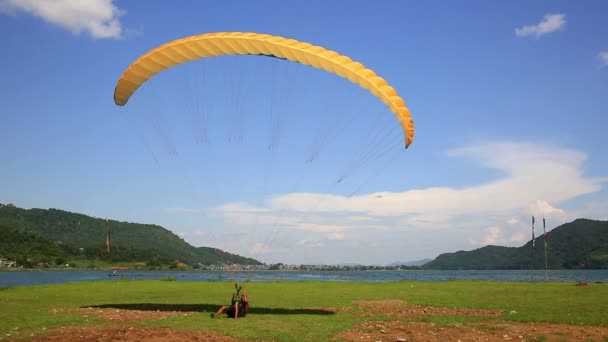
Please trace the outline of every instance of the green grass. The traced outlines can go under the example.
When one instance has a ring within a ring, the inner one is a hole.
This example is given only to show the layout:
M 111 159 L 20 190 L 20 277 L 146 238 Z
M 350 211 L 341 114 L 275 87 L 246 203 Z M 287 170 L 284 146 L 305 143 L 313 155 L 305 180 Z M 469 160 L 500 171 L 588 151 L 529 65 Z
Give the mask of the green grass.
M 89 315 L 61 313 L 55 315 L 53 310 L 70 309 L 90 306 L 191 312 L 190 316 L 177 316 L 155 321 L 132 323 L 141 325 L 169 327 L 174 329 L 209 330 L 236 337 L 254 339 L 271 339 L 279 341 L 318 341 L 327 340 L 365 320 L 375 319 L 388 320 L 393 318 L 384 316 L 362 317 L 341 312 L 331 313 L 301 309 L 320 307 L 336 307 L 353 306 L 352 301 L 361 300 L 401 299 L 413 304 L 448 307 L 502 310 L 506 314 L 498 319 L 528 322 L 546 322 L 608 326 L 608 284 L 592 284 L 587 287 L 577 287 L 570 283 L 524 283 L 461 281 L 434 282 L 356 283 L 330 282 L 251 282 L 243 284 L 251 300 L 251 312 L 246 318 L 238 320 L 220 318 L 211 320 L 209 313 L 228 303 L 234 286 L 228 282 L 193 282 L 138 280 L 112 280 L 108 281 L 71 283 L 56 285 L 13 287 L 0 290 L 0 338 L 6 338 L 9 332 L 13 338 L 15 330 L 22 336 L 61 326 L 105 324 L 103 320 Z M 463 316 L 437 316 L 406 319 L 448 325 L 459 323 L 474 324 L 487 318 Z

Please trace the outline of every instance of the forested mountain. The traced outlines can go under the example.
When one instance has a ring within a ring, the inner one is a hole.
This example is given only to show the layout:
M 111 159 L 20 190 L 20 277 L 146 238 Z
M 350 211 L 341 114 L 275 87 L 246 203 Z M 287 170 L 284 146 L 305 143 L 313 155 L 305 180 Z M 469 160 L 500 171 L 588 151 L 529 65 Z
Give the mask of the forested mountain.
M 110 254 L 104 246 L 81 248 L 77 248 L 57 242 L 50 241 L 35 234 L 8 228 L 0 225 L 0 256 L 12 261 L 16 261 L 17 265 L 29 268 L 33 267 L 62 266 L 68 262 L 70 266 L 87 267 L 94 267 L 97 262 L 107 263 L 124 262 L 142 262 L 147 267 L 158 267 L 165 266 L 172 267 L 177 264 L 177 260 L 155 251 L 119 246 L 113 248 Z
M 113 249 L 119 248 L 142 251 L 192 264 L 199 263 L 207 265 L 214 264 L 231 264 L 252 265 L 260 263 L 256 260 L 228 253 L 215 248 L 192 246 L 181 238 L 165 228 L 156 225 L 122 222 L 91 217 L 86 215 L 55 209 L 24 209 L 9 205 L 0 205 L 0 224 L 5 230 L 25 232 L 61 245 L 79 249 L 105 249 L 107 227 L 109 226 Z
M 567 223 L 555 228 L 548 233 L 547 244 L 547 256 L 549 269 L 592 268 L 608 268 L 608 221 L 600 221 L 584 219 L 578 219 L 572 222 Z M 442 254 L 432 261 L 422 266 L 426 269 L 540 269 L 545 267 L 544 250 L 544 238 L 541 233 L 535 240 L 534 249 L 531 240 L 521 247 L 486 246 L 472 251 L 462 251 Z

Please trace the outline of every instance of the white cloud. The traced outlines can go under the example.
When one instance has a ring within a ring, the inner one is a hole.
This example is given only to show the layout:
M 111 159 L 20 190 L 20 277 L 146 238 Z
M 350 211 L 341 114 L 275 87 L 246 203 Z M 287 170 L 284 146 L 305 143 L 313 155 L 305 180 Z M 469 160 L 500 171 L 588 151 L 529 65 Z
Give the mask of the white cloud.
M 296 226 L 301 229 L 307 231 L 325 233 L 343 233 L 351 228 L 347 226 L 332 225 L 326 224 L 304 223 L 297 223 Z
M 216 209 L 220 211 L 230 212 L 253 213 L 266 212 L 269 210 L 265 208 L 259 208 L 250 206 L 246 203 L 242 202 L 234 202 L 232 203 L 228 203 L 220 206 L 216 208 Z
M 547 230 L 578 217 L 594 218 L 595 212 L 605 217 L 606 204 L 576 212 L 564 210 L 562 204 L 577 197 L 600 191 L 606 178 L 591 178 L 584 175 L 585 153 L 566 148 L 533 143 L 503 141 L 472 145 L 446 151 L 449 158 L 464 158 L 474 160 L 478 166 L 497 170 L 499 175 L 493 180 L 458 188 L 440 184 L 434 187 L 391 192 L 379 192 L 350 197 L 323 193 L 291 193 L 267 197 L 260 207 L 240 202 L 229 203 L 206 210 L 209 216 L 222 217 L 224 231 L 232 230 L 246 232 L 248 241 L 267 241 L 253 245 L 252 251 L 283 262 L 285 257 L 293 257 L 292 262 L 307 262 L 309 248 L 315 246 L 315 257 L 332 263 L 338 257 L 355 262 L 370 262 L 369 253 L 360 254 L 362 248 L 373 250 L 378 257 L 399 260 L 433 256 L 430 251 L 441 253 L 489 244 L 519 246 L 530 239 L 531 214 L 542 224 L 542 216 L 547 217 Z
M 541 221 L 542 217 L 551 216 L 557 216 L 562 219 L 566 219 L 567 214 L 564 210 L 554 207 L 545 201 L 541 200 L 537 200 L 529 205 L 529 213 L 533 216 L 537 216 Z
M 448 155 L 476 160 L 483 166 L 501 171 L 505 176 L 494 181 L 465 188 L 453 188 L 442 186 L 398 192 L 382 192 L 350 197 L 335 195 L 308 193 L 294 193 L 272 197 L 268 202 L 273 207 L 301 213 L 308 212 L 315 207 L 316 214 L 327 213 L 357 215 L 366 215 L 370 217 L 385 217 L 411 215 L 410 220 L 427 221 L 434 223 L 446 222 L 451 216 L 456 215 L 501 212 L 529 206 L 541 199 L 546 202 L 556 203 L 600 190 L 603 179 L 586 178 L 582 175 L 584 162 L 586 157 L 585 153 L 563 148 L 557 148 L 529 143 L 501 142 L 465 147 L 449 151 Z
M 280 254 L 285 253 L 289 250 L 288 249 L 283 247 L 273 247 L 260 243 L 253 243 L 249 249 L 250 255 L 259 255 Z
M 295 211 L 287 211 L 283 208 L 279 207 L 261 208 L 250 206 L 245 203 L 240 202 L 238 203 L 228 203 L 209 210 L 209 212 L 220 216 L 232 224 L 249 226 L 250 225 L 260 225 L 273 230 L 273 234 L 277 234 L 277 230 L 293 229 L 297 229 L 302 231 L 323 234 L 328 240 L 340 240 L 344 239 L 345 233 L 353 228 L 348 225 L 335 224 L 331 221 L 339 221 L 342 217 L 333 219 L 322 213 L 310 213 L 304 216 L 301 212 Z M 355 215 L 349 218 L 349 222 L 353 222 L 358 223 L 366 221 Z M 180 208 L 181 211 L 188 212 L 186 208 Z
M 538 24 L 534 25 L 525 26 L 515 29 L 516 35 L 524 37 L 527 36 L 534 36 L 539 37 L 546 34 L 556 31 L 562 28 L 566 25 L 565 14 L 546 14 L 543 18 Z
M 496 227 L 488 227 L 486 230 L 487 233 L 483 241 L 484 245 L 494 245 L 498 243 L 498 242 L 502 240 L 500 228 Z
M 342 232 L 334 232 L 327 234 L 327 239 L 330 240 L 344 240 L 345 238 L 345 234 Z
M 602 64 L 602 66 L 608 66 L 608 51 L 603 51 L 598 54 L 598 55 Z
M 123 29 L 118 17 L 124 12 L 112 3 L 112 0 L 0 0 L 0 11 L 10 14 L 15 14 L 19 12 L 24 12 L 34 16 L 39 17 L 48 22 L 68 30 L 74 34 L 79 34 L 85 31 L 94 38 L 121 38 L 123 34 Z
M 526 237 L 524 233 L 522 232 L 517 232 L 511 236 L 509 240 L 512 242 L 520 244 L 524 243 L 526 241 Z
M 299 240 L 297 243 L 297 245 L 306 247 L 310 248 L 314 248 L 323 247 L 324 245 L 325 244 L 321 241 L 315 241 L 307 240 L 303 239 L 305 240 Z
M 515 233 L 514 231 L 508 239 L 504 236 L 510 232 L 509 226 L 502 228 L 498 226 L 492 226 L 485 229 L 485 234 L 481 240 L 469 239 L 469 244 L 476 247 L 480 247 L 488 245 L 507 245 L 511 246 L 514 244 L 520 245 L 527 241 L 526 237 L 524 230 L 529 228 L 518 229 Z

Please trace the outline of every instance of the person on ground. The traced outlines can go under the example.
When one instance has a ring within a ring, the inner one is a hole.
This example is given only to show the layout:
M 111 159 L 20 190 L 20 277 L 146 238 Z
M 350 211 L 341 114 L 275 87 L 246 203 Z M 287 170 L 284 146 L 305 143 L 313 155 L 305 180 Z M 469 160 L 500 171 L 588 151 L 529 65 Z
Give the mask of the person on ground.
M 227 313 L 228 317 L 236 319 L 240 317 L 245 317 L 248 312 L 249 307 L 249 303 L 248 298 L 245 291 L 241 294 L 242 287 L 240 287 L 235 284 L 236 292 L 232 296 L 231 304 L 227 306 L 222 306 L 216 313 L 212 314 L 212 318 L 216 318 L 223 313 Z

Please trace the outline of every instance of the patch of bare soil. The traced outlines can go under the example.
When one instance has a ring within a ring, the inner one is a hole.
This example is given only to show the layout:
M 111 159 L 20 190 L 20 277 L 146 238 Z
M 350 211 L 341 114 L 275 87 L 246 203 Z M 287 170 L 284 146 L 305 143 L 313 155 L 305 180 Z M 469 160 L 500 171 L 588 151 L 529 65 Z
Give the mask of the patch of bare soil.
M 36 337 L 28 341 L 37 342 L 53 342 L 51 341 L 66 342 L 78 341 L 85 342 L 136 341 L 154 342 L 177 341 L 175 342 L 188 341 L 218 341 L 222 342 L 243 341 L 238 339 L 218 334 L 213 332 L 176 330 L 165 328 L 142 328 L 128 327 L 120 328 L 76 327 L 74 328 L 62 328 L 51 331 L 51 335 L 47 336 Z
M 28 340 L 37 342 L 46 341 L 63 341 L 67 342 L 74 341 L 94 341 L 98 342 L 111 341 L 144 341 L 149 342 L 172 341 L 244 341 L 231 337 L 222 335 L 216 332 L 176 330 L 167 328 L 145 328 L 129 326 L 129 323 L 148 320 L 159 320 L 174 316 L 189 316 L 195 313 L 176 311 L 127 310 L 111 308 L 81 308 L 68 310 L 60 309 L 51 310 L 51 314 L 79 314 L 85 316 L 97 316 L 114 323 L 115 327 L 64 327 L 48 330 L 44 336 L 38 336 Z
M 382 300 L 378 301 L 354 301 L 357 307 L 348 309 L 354 314 L 364 316 L 369 316 L 381 314 L 391 317 L 416 317 L 425 316 L 448 315 L 462 315 L 477 316 L 496 317 L 500 316 L 504 313 L 500 311 L 473 309 L 452 308 L 430 307 L 426 306 L 412 305 L 404 301 L 398 300 Z
M 537 323 L 497 322 L 487 322 L 466 326 L 462 325 L 448 326 L 443 326 L 432 323 L 392 321 L 372 321 L 362 323 L 354 329 L 340 334 L 335 337 L 349 341 L 427 341 L 431 342 L 438 341 L 551 341 L 604 341 L 608 336 L 608 329 L 600 327 Z
M 94 315 L 109 321 L 120 322 L 128 322 L 148 320 L 158 320 L 174 316 L 189 316 L 193 314 L 192 312 L 168 311 L 164 311 L 156 310 L 158 311 L 142 310 L 126 310 L 110 308 L 79 308 L 81 309 L 67 310 L 66 312 L 84 315 Z M 57 314 L 61 311 L 57 310 Z
M 583 340 L 604 341 L 608 336 L 608 328 L 589 326 L 538 323 L 499 322 L 493 321 L 504 313 L 499 311 L 471 309 L 430 307 L 424 306 L 412 305 L 400 300 L 385 300 L 381 301 L 355 301 L 356 306 L 347 309 L 353 314 L 360 316 L 384 315 L 390 318 L 410 318 L 440 315 L 476 316 L 487 317 L 493 320 L 468 324 L 440 325 L 435 323 L 394 321 L 370 321 L 362 323 L 354 329 L 340 334 L 335 337 L 351 341 L 561 341 Z

